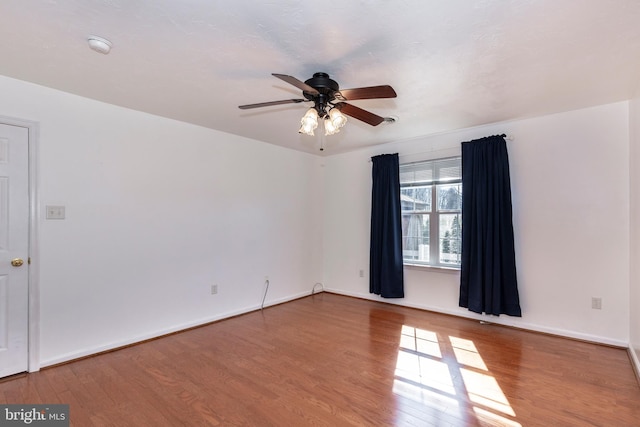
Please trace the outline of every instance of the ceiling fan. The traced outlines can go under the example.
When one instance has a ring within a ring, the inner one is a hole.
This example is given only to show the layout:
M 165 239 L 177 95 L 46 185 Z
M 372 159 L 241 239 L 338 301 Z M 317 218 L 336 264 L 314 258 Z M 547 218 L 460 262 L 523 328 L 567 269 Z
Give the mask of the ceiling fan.
M 398 95 L 390 85 L 384 85 L 340 90 L 337 82 L 324 72 L 317 72 L 309 79 L 303 82 L 296 78 L 288 75 L 272 73 L 272 75 L 302 90 L 304 98 L 273 101 L 238 106 L 242 110 L 294 103 L 313 101 L 314 106 L 309 109 L 301 121 L 302 126 L 298 132 L 313 136 L 313 130 L 317 127 L 318 119 L 324 119 L 325 134 L 330 135 L 338 132 L 341 127 L 346 123 L 346 115 L 374 126 L 384 122 L 394 122 L 393 118 L 385 118 L 345 102 L 355 100 L 385 98 L 394 98 Z

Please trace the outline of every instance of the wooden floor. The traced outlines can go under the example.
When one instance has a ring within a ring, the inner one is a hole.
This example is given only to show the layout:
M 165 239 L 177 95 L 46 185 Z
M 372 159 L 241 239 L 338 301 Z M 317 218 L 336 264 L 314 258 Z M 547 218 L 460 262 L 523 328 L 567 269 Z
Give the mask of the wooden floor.
M 640 391 L 626 350 L 511 329 L 448 316 L 325 293 L 320 294 L 131 347 L 0 382 L 0 403 L 69 404 L 72 426 L 390 426 L 640 426 Z

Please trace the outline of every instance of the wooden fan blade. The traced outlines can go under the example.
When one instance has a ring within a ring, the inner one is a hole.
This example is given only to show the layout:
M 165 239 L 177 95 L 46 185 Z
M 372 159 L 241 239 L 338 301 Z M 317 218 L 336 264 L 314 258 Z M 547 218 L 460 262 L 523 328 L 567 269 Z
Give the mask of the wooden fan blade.
M 316 89 L 310 86 L 296 78 L 292 76 L 281 74 L 272 73 L 272 75 L 304 91 L 314 95 L 318 95 L 320 93 Z
M 339 91 L 339 96 L 337 93 L 335 97 L 344 100 L 376 99 L 379 98 L 394 98 L 398 96 L 395 91 L 390 85 L 380 85 L 382 86 L 362 87 L 363 88 L 344 89 Z
M 293 103 L 298 103 L 308 101 L 304 99 L 288 99 L 286 100 L 274 101 L 259 103 L 244 105 L 239 106 L 238 108 L 243 109 L 250 109 L 263 107 L 270 106 L 286 104 Z
M 341 102 L 334 105 L 341 111 L 341 112 L 356 119 L 360 120 L 370 125 L 375 126 L 379 125 L 380 123 L 384 122 L 384 118 L 365 110 L 350 104 Z

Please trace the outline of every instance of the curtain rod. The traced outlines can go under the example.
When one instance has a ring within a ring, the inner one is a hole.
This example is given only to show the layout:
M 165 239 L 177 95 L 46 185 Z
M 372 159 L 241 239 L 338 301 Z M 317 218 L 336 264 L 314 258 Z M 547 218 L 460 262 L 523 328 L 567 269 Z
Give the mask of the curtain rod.
M 455 147 L 447 147 L 449 148 L 444 148 L 433 150 L 414 153 L 411 153 L 403 155 L 399 155 L 399 157 L 403 157 L 421 155 L 425 154 L 436 153 L 442 151 L 447 151 L 457 148 Z M 502 134 L 500 135 L 508 141 L 513 141 L 514 137 L 511 135 Z M 371 158 L 367 160 L 368 163 L 372 163 Z

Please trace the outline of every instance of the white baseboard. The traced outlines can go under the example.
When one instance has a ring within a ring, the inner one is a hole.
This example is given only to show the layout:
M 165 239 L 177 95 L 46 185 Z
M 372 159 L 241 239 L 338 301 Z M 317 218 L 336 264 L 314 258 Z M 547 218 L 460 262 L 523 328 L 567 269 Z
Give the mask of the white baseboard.
M 136 336 L 120 341 L 116 341 L 93 347 L 87 348 L 61 355 L 57 357 L 40 361 L 40 368 L 59 364 L 82 358 L 100 353 L 117 349 L 173 333 L 204 325 L 221 320 L 255 311 L 260 310 L 261 306 L 257 305 L 214 315 L 214 316 L 203 318 L 171 327 Z M 294 295 L 266 302 L 264 308 L 271 306 L 287 302 L 310 295 L 312 292 L 303 292 Z M 35 368 L 32 372 L 38 371 Z
M 401 306 L 425 310 L 445 314 L 476 320 L 487 321 L 494 324 L 508 326 L 516 328 L 538 332 L 591 342 L 624 348 L 629 348 L 629 343 L 624 341 L 609 338 L 600 336 L 571 331 L 518 321 L 513 321 L 506 317 L 500 317 L 492 316 L 489 318 L 485 315 L 478 314 L 465 310 L 450 310 L 418 304 L 414 304 L 392 299 L 386 299 L 370 294 L 347 292 L 335 289 L 325 288 L 325 291 L 338 294 L 375 301 L 393 304 Z
M 636 350 L 635 351 L 633 346 L 629 346 L 628 350 L 629 356 L 632 362 L 633 367 L 639 384 L 640 386 L 640 360 L 638 356 L 638 352 Z

